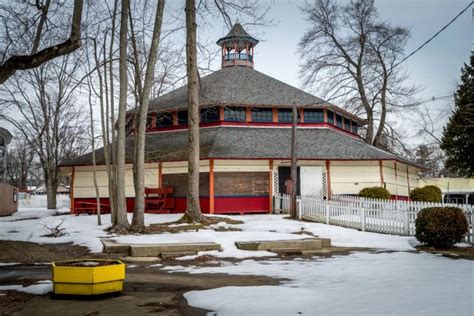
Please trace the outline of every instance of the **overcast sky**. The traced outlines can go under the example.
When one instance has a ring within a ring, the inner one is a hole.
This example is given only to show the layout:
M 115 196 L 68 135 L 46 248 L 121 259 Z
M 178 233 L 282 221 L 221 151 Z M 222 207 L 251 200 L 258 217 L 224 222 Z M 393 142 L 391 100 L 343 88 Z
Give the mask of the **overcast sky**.
M 408 80 L 424 89 L 418 96 L 419 100 L 423 100 L 452 93 L 459 78 L 462 65 L 467 61 L 473 44 L 473 16 L 472 8 L 467 11 L 437 37 L 420 51 L 405 62 L 405 66 L 410 76 Z M 269 17 L 275 20 L 276 25 L 252 30 L 258 33 L 262 32 L 263 40 L 255 47 L 255 69 L 297 87 L 301 87 L 301 81 L 298 74 L 300 61 L 297 52 L 297 44 L 309 25 L 298 7 L 304 4 L 304 0 L 275 0 Z M 469 4 L 470 0 L 376 0 L 375 4 L 381 17 L 396 24 L 409 28 L 411 36 L 406 46 L 406 53 L 408 54 L 433 35 Z M 218 38 L 226 34 L 227 28 L 223 25 L 219 25 L 209 34 L 201 34 L 201 36 Z M 451 101 L 442 100 L 425 104 L 435 111 Z M 251 27 L 248 32 L 252 33 Z
M 406 62 L 405 66 L 410 76 L 410 82 L 422 87 L 422 91 L 418 96 L 419 101 L 452 93 L 459 78 L 462 65 L 467 61 L 473 44 L 473 13 L 471 8 L 436 38 Z M 248 32 L 258 38 L 260 42 L 255 49 L 255 69 L 294 86 L 301 87 L 301 81 L 298 75 L 300 60 L 297 54 L 297 44 L 309 25 L 298 7 L 304 4 L 304 0 L 274 0 L 268 18 L 273 19 L 276 25 L 267 27 L 248 27 Z M 445 25 L 464 8 L 468 5 L 470 0 L 376 0 L 375 4 L 382 18 L 396 24 L 410 28 L 411 36 L 406 47 L 406 53 L 411 52 Z M 211 47 L 217 48 L 215 41 L 226 34 L 228 30 L 221 20 L 210 21 L 211 27 L 198 27 L 198 34 L 200 38 L 205 38 Z M 437 119 L 439 134 L 450 113 L 440 112 L 442 108 L 446 109 L 446 105 L 453 102 L 449 100 L 426 103 Z M 184 0 L 168 2 L 167 13 L 178 13 L 184 20 Z M 415 130 L 410 127 L 417 123 L 391 117 L 392 122 L 405 130 Z M 185 35 L 183 30 L 177 39 L 184 48 L 184 39 Z M 413 144 L 422 140 L 418 138 L 411 137 L 406 141 Z M 215 70 L 219 69 L 220 61 L 217 57 L 213 64 Z

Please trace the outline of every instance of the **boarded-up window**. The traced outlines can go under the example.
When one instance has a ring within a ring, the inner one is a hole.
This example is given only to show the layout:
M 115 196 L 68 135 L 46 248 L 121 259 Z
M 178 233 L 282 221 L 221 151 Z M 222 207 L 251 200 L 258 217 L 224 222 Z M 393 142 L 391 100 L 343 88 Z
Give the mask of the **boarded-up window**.
M 269 194 L 269 176 L 268 172 L 217 172 L 214 174 L 215 182 L 215 196 L 260 196 Z
M 163 186 L 169 186 L 173 187 L 174 191 L 174 197 L 187 197 L 187 179 L 188 175 L 184 173 L 182 174 L 163 174 Z M 209 173 L 200 173 L 200 196 L 209 196 Z

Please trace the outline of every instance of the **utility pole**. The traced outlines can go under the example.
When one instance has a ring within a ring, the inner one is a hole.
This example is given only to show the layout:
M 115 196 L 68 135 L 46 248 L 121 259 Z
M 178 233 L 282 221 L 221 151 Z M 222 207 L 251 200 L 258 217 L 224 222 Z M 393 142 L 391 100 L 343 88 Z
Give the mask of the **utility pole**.
M 290 211 L 290 216 L 292 219 L 296 219 L 297 207 L 297 170 L 296 137 L 298 117 L 297 112 L 297 107 L 296 102 L 293 102 L 292 107 L 292 123 L 291 146 L 291 165 L 290 178 L 291 182 Z

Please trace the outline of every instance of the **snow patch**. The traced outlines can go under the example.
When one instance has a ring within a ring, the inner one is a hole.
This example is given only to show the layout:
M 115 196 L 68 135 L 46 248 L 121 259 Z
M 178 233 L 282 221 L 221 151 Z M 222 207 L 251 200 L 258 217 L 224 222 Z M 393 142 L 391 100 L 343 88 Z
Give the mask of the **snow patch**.
M 396 252 L 394 253 L 358 253 L 330 258 L 293 261 L 260 261 L 250 260 L 218 267 L 167 267 L 163 270 L 196 273 L 227 273 L 237 275 L 264 275 L 276 278 L 287 279 L 279 286 L 263 286 L 225 287 L 202 291 L 193 291 L 183 294 L 191 306 L 214 311 L 221 315 L 296 315 L 300 313 L 304 315 L 365 315 L 370 314 L 385 315 L 471 315 L 473 290 L 472 279 L 472 261 L 460 259 L 456 260 L 424 254 Z

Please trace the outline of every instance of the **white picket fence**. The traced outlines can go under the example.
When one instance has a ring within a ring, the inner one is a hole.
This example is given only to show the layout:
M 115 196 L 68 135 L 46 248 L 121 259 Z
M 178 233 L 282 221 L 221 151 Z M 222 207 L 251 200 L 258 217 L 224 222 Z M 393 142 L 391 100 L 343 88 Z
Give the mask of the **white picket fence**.
M 297 212 L 300 219 L 312 221 L 334 225 L 366 231 L 399 235 L 415 235 L 415 221 L 418 213 L 421 209 L 429 207 L 450 206 L 457 207 L 463 209 L 470 225 L 470 233 L 466 240 L 472 243 L 474 242 L 474 237 L 472 225 L 474 221 L 474 206 L 470 205 L 464 205 L 422 202 L 369 199 L 350 196 L 335 196 L 330 200 L 325 200 L 318 197 L 304 196 L 297 198 Z M 275 211 L 288 211 L 290 207 L 290 195 L 276 195 L 274 201 L 274 207 Z
M 18 204 L 20 208 L 47 208 L 47 195 L 38 195 L 20 194 L 18 200 Z M 70 209 L 70 199 L 68 195 L 57 194 L 57 209 Z

